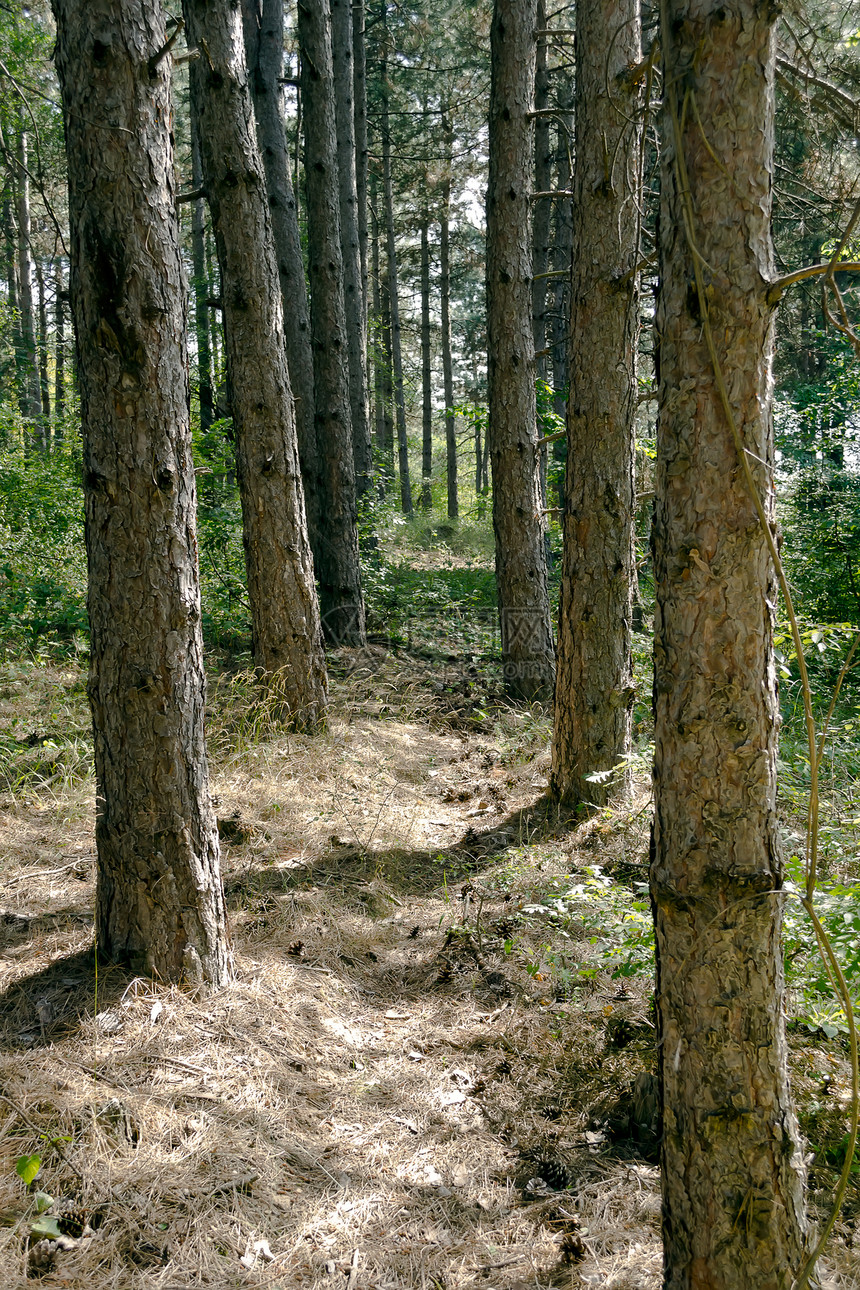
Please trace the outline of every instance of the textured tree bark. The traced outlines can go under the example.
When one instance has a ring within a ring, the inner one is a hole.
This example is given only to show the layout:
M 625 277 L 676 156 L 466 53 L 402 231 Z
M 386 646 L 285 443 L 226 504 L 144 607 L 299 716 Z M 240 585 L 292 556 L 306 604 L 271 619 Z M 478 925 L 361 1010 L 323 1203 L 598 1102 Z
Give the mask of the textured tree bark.
M 320 450 L 320 504 L 322 539 L 317 572 L 325 638 L 334 645 L 362 646 L 365 642 L 365 613 L 360 581 L 356 494 L 340 229 L 340 201 L 330 7 L 329 0 L 298 0 L 298 19 L 305 140 L 305 173 L 308 219 L 308 249 L 314 367 L 317 440 Z
M 352 0 L 354 116 L 357 206 L 363 321 L 363 332 L 365 347 L 365 370 L 370 371 L 367 348 L 369 295 L 368 282 L 368 248 L 369 234 L 368 211 L 368 174 L 369 162 L 367 98 L 366 43 L 366 8 L 364 0 Z
M 98 863 L 96 933 L 99 954 L 160 978 L 225 984 L 230 967 L 220 875 L 217 827 L 209 796 L 203 724 L 204 680 L 195 524 L 195 485 L 188 415 L 183 276 L 175 204 L 168 63 L 149 63 L 166 38 L 161 5 L 149 0 L 53 0 L 57 26 L 56 62 L 62 91 L 68 160 L 72 282 L 82 414 L 91 640 L 89 691 L 95 741 Z
M 564 537 L 553 748 L 552 789 L 564 804 L 604 804 L 627 794 L 631 777 L 626 767 L 607 780 L 587 782 L 595 772 L 609 776 L 630 751 L 633 698 L 631 628 L 634 563 L 634 428 L 638 331 L 637 223 L 638 133 L 633 125 L 638 113 L 638 91 L 625 78 L 626 69 L 640 61 L 639 0 L 578 0 L 575 49 L 577 90 L 573 212 L 575 253 L 572 273 L 569 357 L 570 384 Z
M 775 1290 L 793 1285 L 805 1244 L 802 1152 L 788 1087 L 780 939 L 783 877 L 775 800 L 778 708 L 772 641 L 776 589 L 774 572 L 716 385 L 704 324 L 708 320 L 736 425 L 769 517 L 774 515 L 772 408 L 772 311 L 765 298 L 773 267 L 770 227 L 773 162 L 774 10 L 751 0 L 664 0 L 660 35 L 667 97 L 662 116 L 660 237 L 658 462 L 653 543 L 656 587 L 654 704 L 655 740 L 651 892 L 656 924 L 658 1017 L 664 1128 L 662 1151 L 664 1286 L 669 1290 Z M 685 222 L 696 243 L 703 290 L 699 292 Z
M 18 249 L 18 304 L 20 312 L 20 333 L 21 345 L 19 357 L 20 405 L 22 416 L 34 427 L 38 427 L 37 438 L 44 447 L 45 443 L 41 425 L 41 402 L 37 360 L 31 249 L 31 224 L 27 134 L 22 126 L 18 132 L 16 166 L 16 194 Z
M 58 440 L 63 439 L 66 392 L 65 387 L 65 367 L 66 363 L 65 346 L 65 314 L 62 263 L 58 257 L 55 261 L 55 304 L 54 308 L 55 328 L 55 379 L 54 394 L 55 424 L 54 437 Z
M 10 328 L 15 358 L 17 392 L 20 406 L 20 370 L 22 346 L 20 328 L 20 312 L 18 306 L 18 280 L 17 235 L 12 200 L 6 199 L 3 203 L 3 225 L 5 260 L 5 273 L 7 289 L 7 297 L 10 313 Z
M 290 175 L 290 162 L 282 113 L 280 80 L 283 74 L 284 22 L 284 0 L 242 0 L 244 37 L 258 141 L 266 178 L 266 185 L 282 301 L 289 377 L 294 401 L 299 454 L 309 536 L 315 564 L 319 563 L 322 551 L 319 486 L 320 464 L 315 421 L 313 361 L 310 314 L 296 198 Z
M 546 355 L 541 352 L 546 348 L 547 277 L 550 251 L 551 198 L 539 198 L 533 204 L 532 233 L 532 306 L 533 340 L 536 356 L 536 378 L 545 382 L 549 366 Z M 535 118 L 534 135 L 534 186 L 536 192 L 547 192 L 551 189 L 552 157 L 550 122 L 545 115 Z M 548 38 L 544 36 L 537 38 L 534 101 L 535 112 L 545 111 L 549 105 Z M 538 0 L 537 26 L 541 31 L 547 28 L 545 0 Z
M 381 72 L 382 98 L 381 125 L 383 161 L 383 200 L 385 220 L 387 263 L 387 305 L 389 324 L 388 332 L 390 351 L 394 406 L 396 425 L 401 504 L 402 513 L 413 515 L 413 507 L 409 467 L 398 290 L 398 278 L 391 165 L 391 149 L 387 60 L 387 33 L 384 38 Z M 382 4 L 383 23 L 386 21 L 387 4 Z
M 210 294 L 210 285 L 206 270 L 205 247 L 205 215 L 204 200 L 200 198 L 192 203 L 192 231 L 191 236 L 193 287 L 195 307 L 195 332 L 197 353 L 198 396 L 200 428 L 204 433 L 210 429 L 214 419 L 213 387 L 208 298 Z M 191 124 L 192 190 L 197 191 L 203 187 L 202 166 L 194 119 L 192 115 Z
M 533 134 L 530 115 L 535 66 L 536 0 L 495 0 L 491 32 L 491 73 L 489 169 L 487 200 L 487 302 L 489 435 L 502 657 L 505 679 L 510 694 L 529 700 L 551 698 L 554 676 L 554 656 L 548 595 L 544 532 L 538 475 L 534 358 L 531 307 L 531 254 L 529 203 L 532 182 Z
M 421 313 L 422 398 L 422 480 L 421 503 L 423 509 L 429 509 L 432 503 L 431 481 L 432 471 L 432 381 L 431 358 L 430 291 L 429 212 L 425 204 L 421 219 L 420 238 Z M 427 180 L 426 174 L 424 182 L 426 192 Z
M 375 377 L 378 382 L 376 430 L 380 477 L 380 495 L 384 497 L 394 481 L 394 439 L 391 328 L 387 274 L 383 275 L 380 260 L 380 232 L 378 219 L 374 213 L 372 220 L 372 256 L 374 287 L 374 312 L 376 321 L 377 339 L 375 354 Z M 371 184 L 375 192 L 374 176 L 371 176 Z M 372 200 L 372 209 L 376 211 L 376 202 Z
M 188 45 L 202 52 L 190 65 L 191 96 L 220 267 L 228 382 L 233 420 L 255 663 L 288 723 L 297 728 L 315 729 L 325 719 L 327 682 L 298 456 L 296 428 L 284 341 L 282 307 L 262 161 L 259 153 L 245 62 L 241 14 L 231 0 L 183 0 Z
M 383 352 L 382 331 L 382 307 L 380 273 L 379 233 L 377 220 L 373 217 L 371 223 L 372 230 L 370 246 L 371 255 L 372 307 L 372 322 L 375 341 L 373 348 L 374 428 L 374 439 L 377 456 L 380 466 L 380 485 L 384 484 L 385 469 L 384 460 L 385 437 L 384 430 L 384 405 L 382 359 Z
M 38 312 L 38 370 L 40 394 L 40 409 L 46 442 L 50 441 L 51 408 L 48 357 L 47 312 L 44 273 L 41 261 L 37 258 L 35 262 L 35 271 L 37 284 Z
M 448 518 L 457 518 L 459 514 L 456 421 L 454 410 L 453 372 L 451 345 L 450 298 L 450 189 L 453 164 L 453 130 L 449 105 L 445 104 L 441 118 L 441 131 L 444 142 L 445 157 L 442 181 L 440 227 L 440 298 L 441 344 L 445 406 L 447 507 Z
M 358 214 L 359 201 L 357 186 L 353 51 L 352 44 L 353 27 L 350 0 L 330 0 L 332 19 L 332 48 L 337 136 L 341 245 L 343 260 L 343 282 L 353 450 L 356 490 L 359 497 L 369 492 L 372 480 L 372 455 L 366 361 L 366 318 L 364 304 Z
M 566 422 L 568 403 L 568 341 L 571 311 L 571 283 L 570 272 L 573 250 L 573 231 L 572 200 L 567 197 L 558 197 L 554 203 L 555 223 L 550 266 L 556 275 L 553 279 L 553 303 L 549 334 L 550 355 L 552 364 L 553 406 L 555 413 Z M 570 191 L 573 141 L 573 117 L 569 113 L 574 101 L 570 77 L 561 75 L 555 89 L 561 115 L 557 119 L 556 154 L 556 185 L 559 192 Z M 551 446 L 555 462 L 562 462 L 566 453 L 566 444 L 560 439 Z M 564 477 L 558 485 L 558 505 L 564 509 Z

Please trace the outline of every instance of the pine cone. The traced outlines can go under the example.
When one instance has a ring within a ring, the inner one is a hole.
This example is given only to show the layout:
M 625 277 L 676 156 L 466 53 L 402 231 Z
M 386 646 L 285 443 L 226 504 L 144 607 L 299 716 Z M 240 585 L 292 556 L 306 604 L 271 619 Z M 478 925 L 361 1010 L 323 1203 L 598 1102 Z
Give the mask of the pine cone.
M 56 1215 L 57 1224 L 62 1234 L 77 1239 L 81 1237 L 89 1222 L 90 1212 L 87 1208 L 79 1205 L 70 1204 Z
M 571 1186 L 574 1181 L 574 1173 L 567 1162 L 557 1155 L 549 1155 L 537 1150 L 524 1152 L 524 1157 L 530 1164 L 534 1172 L 534 1176 L 542 1181 L 549 1189 L 559 1191 L 564 1190 Z

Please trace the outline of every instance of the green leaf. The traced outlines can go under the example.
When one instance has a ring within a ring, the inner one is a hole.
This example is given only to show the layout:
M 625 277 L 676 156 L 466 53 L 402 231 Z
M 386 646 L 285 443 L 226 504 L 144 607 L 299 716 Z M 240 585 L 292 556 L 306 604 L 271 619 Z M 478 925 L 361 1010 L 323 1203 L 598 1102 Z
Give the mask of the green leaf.
M 54 1198 L 44 1191 L 36 1191 L 34 1198 L 37 1213 L 41 1214 L 52 1206 L 54 1202 Z
M 30 1230 L 31 1236 L 42 1238 L 56 1239 L 62 1235 L 57 1219 L 47 1215 L 43 1215 L 35 1220 L 31 1225 Z
M 41 1157 L 37 1155 L 23 1156 L 17 1159 L 16 1164 L 16 1172 L 28 1187 L 38 1174 L 41 1166 Z

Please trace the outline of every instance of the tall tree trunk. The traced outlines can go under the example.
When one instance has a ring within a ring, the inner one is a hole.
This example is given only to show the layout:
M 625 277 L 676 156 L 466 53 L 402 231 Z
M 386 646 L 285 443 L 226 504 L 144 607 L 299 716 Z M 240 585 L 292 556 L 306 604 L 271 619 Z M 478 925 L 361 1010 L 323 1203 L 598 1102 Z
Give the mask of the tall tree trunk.
M 450 192 L 453 163 L 453 130 L 449 104 L 445 104 L 441 118 L 441 130 L 444 143 L 445 157 L 442 181 L 440 231 L 440 287 L 441 343 L 445 408 L 447 505 L 448 518 L 457 518 L 459 514 L 456 426 L 456 418 L 453 411 L 454 401 L 450 311 Z
M 555 275 L 553 279 L 553 304 L 549 340 L 552 369 L 553 409 L 566 423 L 567 417 L 569 373 L 568 364 L 568 344 L 571 308 L 571 280 L 570 273 L 573 250 L 573 215 L 571 198 L 560 195 L 554 202 L 555 223 L 550 264 Z M 569 192 L 571 184 L 571 166 L 573 118 L 569 111 L 573 105 L 573 92 L 570 76 L 560 75 L 557 87 L 557 96 L 560 114 L 557 120 L 556 185 L 560 193 Z M 566 444 L 558 439 L 552 446 L 553 457 L 558 464 L 566 457 Z M 563 474 L 558 487 L 558 505 L 564 509 L 564 481 Z
M 32 275 L 30 195 L 28 164 L 28 138 L 22 126 L 18 133 L 16 164 L 16 196 L 18 247 L 18 301 L 20 312 L 20 330 L 21 344 L 19 374 L 20 386 L 20 407 L 23 418 L 37 429 L 37 439 L 45 447 L 44 429 L 41 425 L 41 402 L 38 373 Z
M 210 429 L 214 419 L 214 405 L 208 298 L 210 294 L 210 285 L 206 269 L 205 244 L 205 201 L 201 198 L 192 202 L 192 233 L 191 238 L 193 287 L 195 307 L 195 333 L 197 353 L 198 393 L 200 428 L 204 433 Z M 191 124 L 192 190 L 197 191 L 203 187 L 203 173 L 195 121 L 192 113 Z
M 781 936 L 783 876 L 776 799 L 778 705 L 772 643 L 776 591 L 773 567 L 738 455 L 708 347 L 719 361 L 727 403 L 771 525 L 774 521 L 772 382 L 773 325 L 766 291 L 774 270 L 770 228 L 773 163 L 774 9 L 748 0 L 726 7 L 718 0 L 664 0 L 660 35 L 666 96 L 662 117 L 659 299 L 656 326 L 659 349 L 658 457 L 653 542 L 656 590 L 654 699 L 655 735 L 651 892 L 656 924 L 658 1025 L 664 1130 L 661 1149 L 665 1288 L 674 1289 L 766 1290 L 795 1283 L 805 1241 L 802 1149 L 790 1101 L 786 1063 Z
M 175 207 L 169 61 L 151 62 L 166 40 L 163 13 L 156 0 L 115 0 L 109 7 L 82 0 L 52 0 L 57 23 L 56 61 L 63 97 L 69 179 L 72 279 L 82 416 L 91 639 L 89 688 L 95 743 L 98 860 L 96 934 L 99 954 L 164 979 L 226 984 L 230 968 L 215 816 L 210 803 L 203 723 L 205 690 L 195 530 L 195 483 L 188 413 L 183 272 Z
M 546 354 L 548 269 L 550 249 L 551 199 L 543 196 L 533 202 L 532 237 L 532 322 L 536 379 L 545 384 L 549 367 Z M 534 97 L 535 116 L 534 139 L 534 183 L 536 192 L 548 192 L 551 186 L 552 158 L 550 123 L 545 113 L 549 102 L 548 37 L 540 35 L 537 39 Z M 546 445 L 541 445 L 538 471 L 542 509 L 547 507 L 547 479 L 548 451 Z M 542 31 L 547 27 L 545 0 L 538 0 L 537 28 Z M 544 535 L 547 564 L 551 565 L 550 530 L 545 526 Z
M 263 167 L 258 148 L 245 63 L 241 14 L 230 0 L 183 0 L 188 45 L 203 51 L 191 64 L 191 96 L 220 267 L 228 381 L 234 430 L 255 662 L 287 720 L 293 727 L 313 729 L 325 719 L 326 674 L 299 464 L 295 420 L 284 342 L 282 309 Z
M 393 470 L 389 473 L 385 451 L 384 345 L 383 337 L 382 292 L 380 261 L 379 226 L 374 210 L 371 217 L 371 253 L 372 309 L 374 342 L 373 350 L 374 394 L 374 419 L 375 445 L 380 467 L 380 486 L 383 493 L 386 479 L 390 482 L 393 477 Z M 372 177 L 371 185 L 375 188 Z
M 20 316 L 18 305 L 18 277 L 17 238 L 12 199 L 7 198 L 3 203 L 3 229 L 5 249 L 5 273 L 7 289 L 7 299 L 11 317 L 10 326 L 15 359 L 16 383 L 19 386 L 20 357 L 21 353 Z
M 386 236 L 387 266 L 387 306 L 388 310 L 391 366 L 396 424 L 401 503 L 401 511 L 407 515 L 413 515 L 413 507 L 409 469 L 398 291 L 398 279 L 391 166 L 391 152 L 387 42 L 387 0 L 383 0 L 381 7 L 382 20 L 386 30 L 382 38 L 383 44 L 380 73 L 382 88 L 382 102 L 381 121 L 383 164 L 383 196 Z
M 343 260 L 343 282 L 355 481 L 358 495 L 362 496 L 370 490 L 372 478 L 372 456 L 366 362 L 366 319 L 359 233 L 354 93 L 353 26 L 350 0 L 330 0 L 332 17 L 332 48 L 337 136 L 337 154 L 339 185 L 341 245 Z
M 305 176 L 308 218 L 308 247 L 315 387 L 316 426 L 322 476 L 319 490 L 323 539 L 317 572 L 326 639 L 336 645 L 361 646 L 366 641 L 364 607 L 360 584 L 355 477 L 340 232 L 340 200 L 329 0 L 298 0 L 298 19 L 305 140 Z
M 223 377 L 224 369 L 222 349 L 223 328 L 217 317 L 221 310 L 220 304 L 210 303 L 210 315 L 209 334 L 210 338 L 213 378 L 213 395 L 216 401 L 219 382 Z M 205 253 L 206 279 L 215 297 L 220 301 L 221 291 L 220 270 L 213 244 L 212 231 L 207 229 L 205 241 Z M 215 414 L 219 415 L 217 407 L 213 407 Z
M 495 0 L 491 30 L 491 72 L 489 170 L 487 198 L 487 309 L 489 430 L 497 579 L 500 611 L 502 658 L 508 692 L 528 700 L 552 697 L 554 663 L 541 500 L 539 487 L 531 297 L 531 254 L 529 218 L 533 149 L 531 118 L 537 0 Z
M 637 133 L 630 125 L 637 118 L 639 93 L 624 73 L 641 58 L 638 0 L 578 0 L 575 46 L 577 91 L 573 221 L 576 251 L 573 264 L 569 360 L 571 380 L 553 750 L 552 789 L 568 805 L 584 802 L 600 805 L 625 795 L 630 784 L 629 768 L 617 769 L 630 751 L 633 692 L 631 638 L 634 562 L 634 427 L 639 316 L 637 263 L 638 159 Z
M 421 343 L 422 365 L 422 481 L 421 504 L 423 509 L 429 509 L 432 503 L 431 481 L 432 471 L 432 389 L 431 354 L 430 297 L 429 212 L 425 204 L 421 219 L 420 235 L 421 243 Z M 426 193 L 427 179 L 425 174 L 424 186 Z
M 369 157 L 367 109 L 366 34 L 365 28 L 366 12 L 365 0 L 352 0 L 354 115 L 357 206 L 362 301 L 363 307 L 363 333 L 365 345 L 365 371 L 370 370 L 367 349 L 369 292 L 368 287 L 368 179 Z
M 48 336 L 46 299 L 44 273 L 41 261 L 37 258 L 35 262 L 35 269 L 38 293 L 38 370 L 40 394 L 40 406 L 45 442 L 50 443 L 51 408 L 48 363 Z
M 546 316 L 547 289 L 552 207 L 551 198 L 537 198 L 533 205 L 532 238 L 532 306 L 533 338 L 536 357 L 536 378 L 542 381 L 546 380 L 549 365 L 545 354 L 547 321 Z M 551 189 L 552 166 L 552 154 L 550 122 L 546 115 L 538 115 L 535 120 L 534 135 L 534 184 L 536 192 L 547 192 Z M 534 102 L 535 113 L 544 113 L 549 104 L 548 38 L 541 36 L 537 38 Z M 538 0 L 538 28 L 544 31 L 547 27 L 545 0 Z
M 55 389 L 54 397 L 55 419 L 54 437 L 58 440 L 63 439 L 66 395 L 65 384 L 65 376 L 66 356 L 64 288 L 63 281 L 62 263 L 58 256 L 55 260 Z
M 314 373 L 310 315 L 296 196 L 290 176 L 290 165 L 281 100 L 284 41 L 284 0 L 242 0 L 245 44 L 258 141 L 264 167 L 284 317 L 288 368 L 294 401 L 299 452 L 310 541 L 316 567 L 323 557 L 319 486 L 320 456 L 315 419 Z

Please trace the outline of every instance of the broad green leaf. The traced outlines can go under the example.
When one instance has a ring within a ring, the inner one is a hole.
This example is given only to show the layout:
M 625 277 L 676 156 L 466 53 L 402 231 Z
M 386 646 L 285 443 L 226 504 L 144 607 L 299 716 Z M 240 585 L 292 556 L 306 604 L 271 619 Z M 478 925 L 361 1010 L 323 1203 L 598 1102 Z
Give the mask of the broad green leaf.
M 32 1237 L 56 1239 L 62 1235 L 56 1218 L 48 1215 L 42 1215 L 31 1224 L 30 1231 Z
M 16 1172 L 26 1185 L 30 1185 L 38 1174 L 41 1166 L 41 1157 L 37 1155 L 23 1156 L 17 1159 L 16 1164 Z

